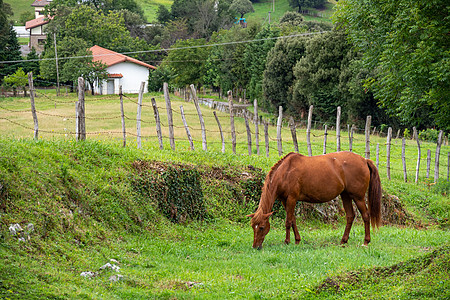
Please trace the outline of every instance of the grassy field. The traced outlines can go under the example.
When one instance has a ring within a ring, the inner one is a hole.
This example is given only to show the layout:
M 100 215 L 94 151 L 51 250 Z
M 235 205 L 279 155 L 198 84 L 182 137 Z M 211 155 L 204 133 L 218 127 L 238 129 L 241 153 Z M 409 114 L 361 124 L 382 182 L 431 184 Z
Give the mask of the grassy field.
M 25 12 L 32 12 L 34 15 L 34 9 L 35 8 L 30 5 L 34 2 L 31 0 L 5 0 L 2 2 L 10 4 L 14 14 L 11 18 L 10 16 L 9 19 L 12 19 L 15 23 L 15 25 L 26 25 L 24 24 L 19 24 L 20 15 Z

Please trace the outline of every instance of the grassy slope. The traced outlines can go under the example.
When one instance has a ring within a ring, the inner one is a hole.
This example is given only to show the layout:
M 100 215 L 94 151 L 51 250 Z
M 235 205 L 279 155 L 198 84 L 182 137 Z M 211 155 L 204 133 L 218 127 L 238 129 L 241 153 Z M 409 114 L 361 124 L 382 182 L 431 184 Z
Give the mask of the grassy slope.
M 35 8 L 30 5 L 34 2 L 31 0 L 4 0 L 4 3 L 6 3 L 10 4 L 14 14 L 11 18 L 8 18 L 13 20 L 17 23 L 19 20 L 21 14 L 28 11 L 33 13 L 34 15 L 34 9 Z M 22 24 L 18 24 L 16 25 L 20 25 Z
M 159 151 L 153 143 L 144 143 L 144 151 L 131 146 L 123 148 L 113 141 L 90 141 L 75 143 L 56 138 L 49 141 L 18 140 L 10 138 L 0 138 L 0 170 L 2 185 L 7 187 L 7 195 L 2 194 L 0 209 L 0 295 L 5 298 L 78 298 L 139 299 L 158 298 L 238 298 L 339 297 L 353 294 L 352 289 L 342 290 L 338 295 L 324 291 L 319 295 L 311 293 L 328 277 L 333 278 L 345 272 L 374 267 L 387 267 L 449 243 L 450 231 L 436 229 L 420 230 L 387 226 L 374 233 L 373 241 L 368 248 L 361 247 L 364 229 L 358 224 L 353 228 L 348 247 L 342 248 L 338 244 L 344 226 L 342 222 L 331 225 L 314 222 L 298 221 L 303 240 L 299 246 L 281 244 L 284 237 L 284 220 L 274 219 L 263 251 L 255 251 L 250 247 L 252 234 L 244 215 L 251 208 L 243 208 L 241 214 L 224 219 L 216 212 L 216 218 L 204 223 L 195 222 L 185 225 L 173 225 L 156 213 L 154 205 L 136 196 L 129 184 L 134 172 L 130 164 L 137 160 L 159 160 L 237 169 L 250 164 L 267 170 L 272 163 L 272 159 L 215 153 Z M 367 298 L 374 298 L 385 281 L 394 294 L 406 295 L 410 280 L 404 282 L 401 273 L 393 286 L 389 277 L 362 287 Z M 32 222 L 35 228 L 29 242 L 20 242 L 9 234 L 8 226 L 19 222 L 23 227 Z M 439 264 L 431 269 L 436 292 L 445 291 L 448 282 L 446 265 Z M 120 262 L 122 281 L 111 284 L 109 277 L 117 273 L 113 271 L 99 271 L 99 267 L 107 263 L 112 258 Z M 234 201 L 221 191 L 211 192 L 211 187 L 204 186 L 207 203 L 213 208 L 215 202 Z M 424 269 L 416 278 L 415 291 L 428 290 L 429 277 Z M 80 276 L 83 271 L 99 272 L 95 278 L 87 279 Z

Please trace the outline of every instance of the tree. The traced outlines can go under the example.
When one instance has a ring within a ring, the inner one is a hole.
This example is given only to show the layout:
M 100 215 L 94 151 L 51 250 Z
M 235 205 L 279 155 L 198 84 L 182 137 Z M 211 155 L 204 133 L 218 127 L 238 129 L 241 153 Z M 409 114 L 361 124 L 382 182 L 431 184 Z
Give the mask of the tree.
M 73 89 L 73 84 L 77 84 L 78 77 L 83 77 L 87 83 L 89 83 L 93 94 L 94 82 L 100 82 L 107 78 L 106 66 L 98 62 L 92 62 L 92 52 L 88 50 L 88 46 L 87 42 L 81 39 L 72 37 L 66 37 L 57 43 L 58 61 L 58 66 L 60 74 L 60 81 L 70 84 Z M 55 53 L 52 51 L 46 51 L 43 56 L 44 60 L 41 61 L 40 68 L 41 76 L 45 79 L 52 80 L 56 80 L 56 70 Z
M 269 51 L 273 48 L 276 42 L 274 38 L 279 36 L 280 32 L 279 27 L 269 26 L 265 26 L 255 37 L 255 42 L 247 44 L 243 59 L 243 63 L 248 70 L 249 76 L 249 81 L 247 85 L 247 94 L 250 99 L 257 99 L 260 106 L 267 107 L 268 105 L 264 104 L 263 91 L 263 78 Z
M 24 96 L 26 96 L 26 87 L 28 83 L 28 78 L 22 68 L 18 68 L 14 74 L 9 75 L 4 78 L 4 85 L 5 85 L 12 88 L 14 92 L 14 96 L 16 96 L 16 92 L 18 88 L 22 88 L 24 92 Z
M 348 33 L 349 38 L 363 55 L 362 60 L 365 68 L 377 70 L 373 77 L 366 80 L 366 87 L 372 90 L 375 97 L 390 115 L 398 116 L 404 123 L 410 126 L 422 127 L 437 125 L 446 130 L 450 130 L 450 102 L 448 98 L 450 91 L 450 54 L 448 38 L 449 27 L 448 18 L 448 5 L 446 1 L 438 0 L 419 0 L 415 1 L 399 0 L 375 1 L 360 1 L 340 0 L 336 6 L 334 21 Z
M 346 67 L 353 56 L 347 54 L 351 50 L 345 35 L 341 32 L 333 31 L 327 33 L 315 36 L 307 42 L 306 49 L 304 55 L 298 62 L 294 68 L 295 84 L 293 92 L 293 97 L 289 103 L 289 108 L 300 112 L 305 113 L 310 105 L 314 105 L 314 113 L 320 117 L 322 121 L 334 120 L 337 106 L 342 106 L 345 113 L 347 104 L 343 102 L 339 87 L 339 82 L 342 69 Z
M 2 0 L 0 0 L 0 7 L 3 9 L 0 9 L 0 84 L 4 76 L 14 73 L 20 65 L 20 62 L 13 62 L 18 61 L 22 60 L 20 52 L 20 46 L 17 39 L 16 34 L 12 26 L 8 21 L 7 16 L 8 11 L 6 8 L 10 6 L 4 4 Z
M 289 5 L 293 8 L 299 7 L 298 8 L 298 12 L 302 12 L 302 8 L 308 7 L 312 7 L 317 8 L 325 6 L 323 5 L 328 1 L 324 0 L 289 0 Z
M 187 40 L 178 40 L 173 46 L 173 50 L 170 50 L 168 55 L 162 64 L 163 68 L 170 68 L 171 72 L 176 75 L 172 82 L 176 87 L 184 87 L 188 85 L 193 84 L 200 87 L 203 83 L 203 78 L 205 63 L 205 59 L 208 55 L 209 50 L 208 47 L 198 47 L 206 44 L 205 39 L 189 39 Z
M 160 4 L 157 9 L 157 13 L 156 11 L 157 17 L 157 21 L 161 24 L 165 24 L 170 21 L 172 17 L 170 12 L 167 8 L 166 6 Z
M 32 72 L 34 77 L 37 77 L 39 74 L 39 56 L 36 51 L 34 47 L 32 47 L 31 51 L 27 54 L 25 63 L 24 61 L 23 63 L 23 67 L 25 72 L 27 73 Z
M 294 79 L 293 68 L 299 59 L 305 54 L 307 38 L 305 37 L 291 37 L 278 39 L 274 47 L 270 51 L 267 56 L 267 61 L 263 81 L 263 88 L 264 96 L 270 104 L 272 109 L 277 109 L 280 105 L 287 109 L 289 104 L 287 103 L 291 101 Z
M 233 0 L 233 1 L 230 7 L 230 10 L 238 13 L 241 14 L 241 19 L 245 17 L 243 16 L 247 13 L 254 12 L 254 9 L 251 1 L 249 0 Z

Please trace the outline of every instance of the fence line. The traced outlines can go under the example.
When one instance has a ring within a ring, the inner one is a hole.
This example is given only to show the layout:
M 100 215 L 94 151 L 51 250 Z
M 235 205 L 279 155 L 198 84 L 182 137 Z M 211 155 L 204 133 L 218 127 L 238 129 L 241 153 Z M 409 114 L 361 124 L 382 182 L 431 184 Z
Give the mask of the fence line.
M 255 139 L 256 152 L 259 156 L 259 126 L 264 126 L 266 157 L 270 150 L 277 151 L 280 157 L 283 153 L 283 145 L 285 150 L 294 148 L 294 152 L 299 152 L 297 134 L 306 134 L 308 155 L 312 155 L 312 147 L 311 138 L 323 138 L 323 152 L 341 150 L 341 142 L 340 107 L 337 111 L 337 118 L 335 131 L 329 131 L 328 125 L 324 123 L 324 134 L 315 134 L 311 132 L 313 106 L 310 107 L 307 121 L 294 122 L 292 116 L 287 120 L 283 119 L 282 109 L 280 106 L 276 127 L 277 136 L 273 137 L 269 135 L 269 121 L 258 118 L 257 103 L 255 99 L 253 115 L 246 107 L 243 111 L 241 106 L 235 106 L 232 99 L 232 91 L 228 93 L 228 107 L 224 109 L 230 116 L 218 116 L 215 109 L 211 115 L 203 115 L 198 104 L 202 102 L 197 98 L 195 87 L 191 85 L 192 99 L 198 113 L 186 114 L 181 106 L 179 112 L 172 110 L 167 87 L 164 96 L 168 121 L 168 125 L 162 124 L 155 98 L 152 98 L 151 105 L 144 104 L 140 92 L 138 102 L 120 93 L 120 116 L 96 117 L 85 117 L 84 112 L 84 89 L 80 88 L 79 99 L 75 102 L 76 110 L 76 116 L 64 116 L 54 113 L 48 113 L 37 110 L 33 99 L 36 92 L 31 87 L 30 98 L 32 115 L 35 122 L 35 129 L 0 115 L 0 119 L 33 131 L 36 140 L 38 137 L 37 132 L 55 134 L 73 135 L 73 131 L 56 132 L 38 129 L 37 114 L 52 117 L 61 117 L 65 119 L 76 119 L 75 136 L 77 140 L 85 139 L 86 135 L 105 134 L 114 135 L 119 134 L 123 136 L 123 146 L 126 146 L 126 135 L 137 137 L 139 149 L 141 138 L 153 139 L 156 135 L 145 135 L 140 132 L 141 123 L 149 124 L 156 127 L 156 133 L 159 143 L 160 149 L 163 149 L 163 139 L 167 138 L 174 141 L 170 148 L 175 149 L 175 141 L 174 128 L 183 128 L 187 138 L 177 135 L 176 139 L 182 141 L 189 141 L 190 150 L 194 150 L 194 145 L 201 142 L 204 151 L 207 151 L 206 144 L 206 133 L 214 134 L 220 133 L 221 141 L 208 141 L 212 145 L 221 143 L 223 153 L 226 149 L 224 133 L 232 135 L 232 151 L 236 154 L 236 146 L 247 147 L 249 156 L 253 154 L 252 135 Z M 420 141 L 418 137 L 417 130 L 413 127 L 413 139 L 417 144 L 418 152 L 417 159 L 408 158 L 405 153 L 406 139 L 402 138 L 402 151 L 401 155 L 403 174 L 403 179 L 407 181 L 407 173 L 415 172 L 415 182 L 419 182 L 421 156 Z M 387 177 L 391 180 L 391 164 L 392 128 L 388 128 L 386 136 L 386 151 L 380 154 L 380 144 L 376 143 L 376 164 L 378 168 L 386 168 Z M 116 131 L 112 130 L 106 131 L 86 132 L 84 120 L 109 120 L 121 117 L 122 125 L 122 131 Z M 447 167 L 447 181 L 450 173 L 450 154 L 448 152 L 446 166 L 439 159 L 442 146 L 449 142 L 444 138 L 441 130 L 436 148 L 434 170 L 434 180 L 438 181 L 440 174 L 439 167 Z M 365 156 L 370 158 L 370 136 L 376 133 L 375 127 L 370 127 L 371 117 L 368 115 L 364 131 L 365 135 Z M 137 114 L 136 119 L 130 117 L 125 114 L 123 106 L 124 98 L 131 103 L 135 103 L 141 112 Z M 363 139 L 354 138 L 354 132 L 360 130 L 353 125 L 347 125 L 349 150 L 353 152 L 353 142 Z M 246 127 L 245 132 L 236 131 L 234 119 L 238 109 L 243 117 Z M 207 129 L 202 118 L 214 117 L 217 123 L 218 130 Z M 179 113 L 185 126 L 175 126 L 169 119 L 173 112 Z M 135 135 L 125 129 L 125 119 L 136 121 L 137 131 Z M 143 120 L 142 110 L 151 106 L 154 114 L 154 121 Z M 188 125 L 186 116 L 199 116 L 200 129 Z M 427 159 L 426 178 L 429 179 L 431 166 L 431 150 L 427 150 Z M 224 130 L 218 118 L 230 118 L 230 130 Z M 30 112 L 25 110 L 13 110 L 0 105 L 0 109 L 9 113 L 25 113 Z M 336 149 L 326 143 L 329 136 L 336 136 Z M 193 139 L 191 132 L 202 131 L 202 141 Z M 246 142 L 238 142 L 236 135 L 240 136 L 244 134 L 248 137 Z M 43 97 L 55 103 L 73 104 L 73 101 L 56 101 L 47 97 Z M 161 127 L 169 128 L 169 137 L 163 136 Z M 249 125 L 249 119 L 256 126 L 253 132 Z M 277 147 L 270 146 L 270 141 L 277 141 Z M 284 136 L 292 136 L 292 140 L 281 137 Z M 384 136 L 380 129 L 377 136 Z M 301 124 L 306 124 L 306 129 L 301 128 Z M 84 83 L 78 82 L 83 87 Z M 415 166 L 414 170 L 409 166 Z M 316 143 L 313 148 L 317 148 Z

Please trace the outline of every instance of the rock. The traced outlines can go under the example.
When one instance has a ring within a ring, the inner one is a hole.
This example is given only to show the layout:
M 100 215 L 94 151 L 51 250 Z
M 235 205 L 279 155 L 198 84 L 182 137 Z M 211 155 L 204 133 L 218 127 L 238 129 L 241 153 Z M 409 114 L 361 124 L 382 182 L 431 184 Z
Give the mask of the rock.
M 117 272 L 119 272 L 120 269 L 121 268 L 115 265 L 110 263 L 107 263 L 101 267 L 100 266 L 100 270 L 103 270 L 108 268 L 113 270 Z
M 123 277 L 125 276 L 118 274 L 116 275 L 112 275 L 109 279 L 109 281 L 113 282 L 117 282 L 123 280 Z
M 13 234 L 13 236 L 18 234 L 23 231 L 22 227 L 17 223 L 15 224 L 10 225 L 9 229 L 11 234 L 12 236 Z
M 83 277 L 89 278 L 89 279 L 94 277 L 98 275 L 97 274 L 96 272 L 86 271 L 88 272 L 83 272 L 79 275 Z

